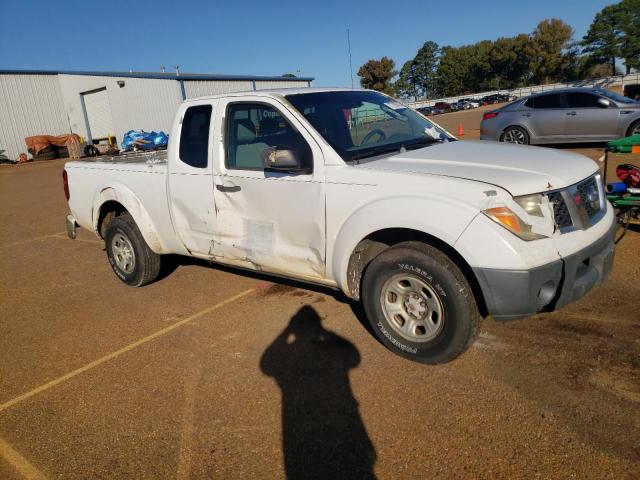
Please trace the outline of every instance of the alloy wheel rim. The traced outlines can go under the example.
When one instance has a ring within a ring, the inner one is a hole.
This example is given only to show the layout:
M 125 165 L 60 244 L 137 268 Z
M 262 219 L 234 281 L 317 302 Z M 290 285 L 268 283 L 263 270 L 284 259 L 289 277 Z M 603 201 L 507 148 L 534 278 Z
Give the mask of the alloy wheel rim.
M 135 255 L 133 247 L 131 243 L 127 237 L 120 233 L 118 233 L 111 239 L 111 252 L 116 264 L 120 270 L 127 274 L 131 274 L 135 268 Z
M 504 141 L 508 143 L 523 144 L 525 143 L 525 138 L 524 133 L 518 130 L 513 129 L 507 131 L 504 136 Z
M 409 274 L 401 273 L 391 277 L 383 285 L 380 298 L 381 307 L 387 322 L 396 333 L 407 340 L 418 343 L 428 342 L 437 336 L 442 330 L 445 321 L 444 308 L 440 297 L 432 287 L 419 277 Z

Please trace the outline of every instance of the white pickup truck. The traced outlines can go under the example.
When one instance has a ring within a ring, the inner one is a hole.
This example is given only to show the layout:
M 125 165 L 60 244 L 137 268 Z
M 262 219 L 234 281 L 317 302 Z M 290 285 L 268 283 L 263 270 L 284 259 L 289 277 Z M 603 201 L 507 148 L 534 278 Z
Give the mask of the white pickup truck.
M 166 154 L 143 159 L 111 158 L 68 162 L 63 173 L 65 193 L 72 213 L 66 218 L 69 237 L 75 238 L 77 226 L 96 232 L 105 241 L 108 260 L 116 275 L 128 285 L 142 286 L 158 278 L 162 254 L 186 255 L 339 289 L 349 297 L 362 302 L 372 330 L 386 347 L 402 356 L 428 364 L 451 361 L 470 346 L 478 331 L 480 318 L 491 314 L 495 319 L 509 319 L 557 309 L 577 299 L 606 278 L 613 264 L 614 212 L 605 198 L 597 164 L 581 155 L 551 149 L 457 140 L 443 129 L 391 97 L 372 91 L 309 88 L 238 93 L 188 100 L 178 108 Z

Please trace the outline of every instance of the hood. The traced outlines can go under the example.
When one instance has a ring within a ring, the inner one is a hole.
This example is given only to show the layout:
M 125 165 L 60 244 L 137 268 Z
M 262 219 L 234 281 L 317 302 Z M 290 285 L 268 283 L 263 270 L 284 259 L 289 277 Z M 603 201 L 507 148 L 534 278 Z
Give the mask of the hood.
M 574 184 L 596 172 L 597 166 L 592 160 L 582 155 L 555 149 L 479 141 L 457 141 L 439 144 L 359 164 L 356 168 L 390 171 L 401 173 L 438 175 L 478 181 L 498 186 L 517 196 L 562 188 Z

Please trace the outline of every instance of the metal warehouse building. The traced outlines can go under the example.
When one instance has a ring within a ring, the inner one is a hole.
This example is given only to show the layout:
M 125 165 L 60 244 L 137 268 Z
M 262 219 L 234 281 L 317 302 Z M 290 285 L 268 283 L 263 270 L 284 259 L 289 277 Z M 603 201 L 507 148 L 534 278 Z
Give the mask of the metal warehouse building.
M 275 88 L 310 86 L 314 78 L 157 73 L 121 72 L 17 71 L 0 70 L 0 150 L 6 150 L 7 157 L 15 159 L 21 152 L 26 153 L 25 137 L 42 134 L 56 135 L 70 133 L 76 133 L 90 141 L 114 135 L 119 144 L 125 132 L 134 129 L 153 131 L 163 130 L 168 133 L 177 107 L 185 99 L 215 94 Z

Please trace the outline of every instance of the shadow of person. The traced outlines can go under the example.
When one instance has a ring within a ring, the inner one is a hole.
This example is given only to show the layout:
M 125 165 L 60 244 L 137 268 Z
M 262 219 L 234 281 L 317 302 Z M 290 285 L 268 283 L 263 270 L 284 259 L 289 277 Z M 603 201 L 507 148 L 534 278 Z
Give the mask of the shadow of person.
M 373 471 L 376 454 L 360 416 L 358 404 L 351 390 L 348 371 L 360 363 L 360 354 L 352 343 L 334 333 L 323 328 L 320 317 L 311 306 L 303 306 L 291 319 L 288 325 L 263 354 L 260 365 L 262 372 L 276 380 L 282 392 L 282 419 L 283 453 L 287 479 L 317 478 L 328 479 L 348 478 L 353 479 L 375 479 Z

